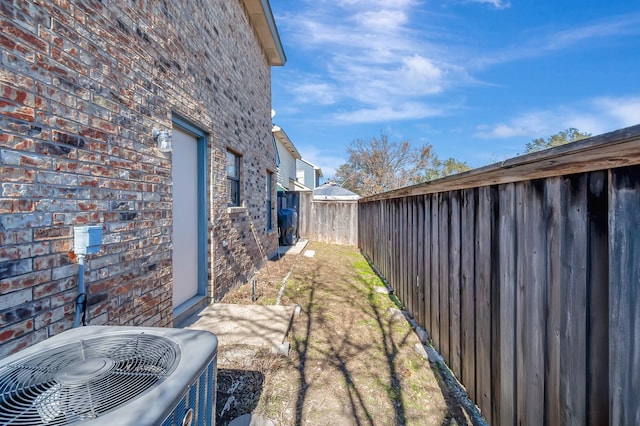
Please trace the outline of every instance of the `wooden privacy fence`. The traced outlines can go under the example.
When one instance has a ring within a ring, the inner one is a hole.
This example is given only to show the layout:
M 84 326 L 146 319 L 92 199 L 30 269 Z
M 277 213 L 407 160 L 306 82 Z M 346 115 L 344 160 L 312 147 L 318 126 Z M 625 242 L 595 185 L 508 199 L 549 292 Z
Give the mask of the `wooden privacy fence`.
M 313 200 L 313 194 L 310 192 L 300 193 L 299 230 L 300 237 L 322 242 L 335 244 L 356 246 L 358 239 L 358 201 L 346 200 Z
M 640 125 L 542 152 L 531 154 L 455 176 L 362 199 L 359 204 L 359 247 L 387 280 L 408 311 L 429 332 L 433 343 L 491 425 L 559 425 L 563 424 L 620 425 L 640 424 L 640 165 Z

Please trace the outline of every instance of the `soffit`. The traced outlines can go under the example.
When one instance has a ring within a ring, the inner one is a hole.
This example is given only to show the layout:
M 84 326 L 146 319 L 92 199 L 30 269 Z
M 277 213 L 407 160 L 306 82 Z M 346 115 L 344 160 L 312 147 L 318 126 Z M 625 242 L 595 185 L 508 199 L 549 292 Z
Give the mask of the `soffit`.
M 274 66 L 283 66 L 286 62 L 286 57 L 278 32 L 274 17 L 268 0 L 241 0 L 247 11 L 252 25 L 258 37 L 264 51 L 268 59 L 269 65 Z

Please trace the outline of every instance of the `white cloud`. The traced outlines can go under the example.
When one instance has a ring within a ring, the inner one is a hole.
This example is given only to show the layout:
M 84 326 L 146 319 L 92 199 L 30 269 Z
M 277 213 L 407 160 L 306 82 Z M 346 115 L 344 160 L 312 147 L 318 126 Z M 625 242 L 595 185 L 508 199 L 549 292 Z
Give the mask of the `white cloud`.
M 340 112 L 319 118 L 329 125 L 333 119 L 343 123 L 387 122 L 440 115 L 446 107 L 433 108 L 434 96 L 463 85 L 478 84 L 468 70 L 478 70 L 492 65 L 541 56 L 553 51 L 568 49 L 603 38 L 619 35 L 640 33 L 640 15 L 613 17 L 551 33 L 548 28 L 523 29 L 523 34 L 532 34 L 528 41 L 514 40 L 514 46 L 501 51 L 481 52 L 471 42 L 464 48 L 462 35 L 451 34 L 439 20 L 416 22 L 430 12 L 418 8 L 423 3 L 413 0 L 313 0 L 297 14 L 290 13 L 277 23 L 287 28 L 289 41 L 314 59 L 313 70 L 296 70 L 281 89 L 288 92 L 293 107 L 307 108 L 312 104 L 341 108 Z M 570 125 L 568 118 L 579 128 L 592 127 L 594 132 L 603 127 L 597 114 L 580 114 L 577 106 L 566 111 L 558 107 L 552 113 L 534 112 L 477 129 L 477 136 L 501 138 L 552 134 Z M 458 0 L 483 3 L 496 8 L 510 7 L 508 0 Z M 616 122 L 622 122 L 627 110 L 610 106 L 609 116 Z M 357 110 L 349 110 L 348 104 L 360 106 Z
M 639 97 L 635 97 L 619 99 L 609 97 L 597 98 L 593 102 L 596 107 L 604 112 L 623 127 L 640 124 L 640 95 Z
M 392 101 L 399 104 L 404 103 L 426 103 L 422 97 L 439 93 L 443 91 L 449 71 L 441 68 L 428 59 L 418 55 L 403 57 L 398 56 L 393 64 L 380 64 L 376 66 L 369 64 L 351 61 L 347 58 L 336 59 L 336 65 L 331 67 L 330 71 L 340 83 L 341 93 L 344 97 L 355 100 L 359 103 L 368 105 L 372 108 L 386 105 Z
M 404 81 L 412 88 L 420 93 L 436 93 L 440 91 L 444 73 L 442 69 L 438 68 L 432 61 L 419 55 L 415 55 L 403 59 L 402 76 L 400 77 L 405 77 Z
M 309 83 L 292 84 L 291 91 L 295 94 L 297 102 L 306 104 L 310 103 L 324 105 L 330 105 L 336 103 L 336 97 L 335 92 L 332 86 L 326 83 L 321 83 L 307 82 Z
M 553 107 L 547 110 L 533 111 L 517 116 L 506 122 L 490 125 L 479 125 L 475 136 L 484 139 L 495 139 L 517 137 L 531 138 L 547 137 L 567 128 L 575 127 L 581 131 L 596 135 L 633 125 L 640 124 L 640 96 L 619 98 L 607 97 L 593 98 L 577 104 Z
M 510 2 L 506 1 L 498 0 L 467 0 L 470 2 L 475 3 L 488 4 L 493 6 L 498 9 L 504 9 L 510 7 Z
M 309 104 L 334 105 L 340 102 L 351 103 L 355 102 L 362 106 L 362 110 L 328 116 L 343 122 L 351 120 L 356 123 L 371 122 L 373 116 L 386 121 L 434 115 L 425 97 L 440 93 L 454 80 L 458 82 L 469 80 L 463 70 L 440 59 L 436 60 L 436 49 L 421 36 L 425 26 L 412 24 L 411 18 L 418 3 L 413 0 L 345 0 L 340 2 L 317 0 L 312 8 L 305 9 L 301 14 L 284 22 L 296 23 L 291 28 L 297 46 L 311 53 L 318 52 L 318 67 L 311 76 L 300 73 L 285 87 L 297 102 Z M 405 107 L 389 107 L 390 102 Z M 380 113 L 389 111 L 390 115 L 382 117 Z M 323 69 L 322 79 L 316 78 Z
M 411 6 L 416 4 L 416 0 L 344 0 L 337 2 L 343 6 L 353 6 L 360 9 L 368 7 L 374 10 L 378 10 L 382 7 L 395 8 L 400 9 L 404 9 Z M 327 0 L 331 2 L 336 0 Z
M 355 16 L 354 20 L 363 27 L 375 31 L 383 29 L 396 28 L 400 27 L 408 22 L 408 18 L 404 10 L 382 10 L 380 11 L 367 11 Z
M 385 122 L 414 119 L 419 119 L 437 116 L 444 114 L 441 109 L 433 108 L 420 103 L 403 103 L 391 106 L 387 105 L 370 108 L 364 108 L 353 111 L 336 113 L 333 117 L 338 121 L 352 123 L 366 123 Z
M 522 127 L 515 123 L 509 125 L 502 123 L 496 125 L 492 128 L 487 125 L 479 125 L 477 131 L 476 136 L 482 138 L 510 138 L 510 137 L 526 135 L 528 130 Z
M 589 40 L 615 36 L 640 34 L 640 15 L 633 15 L 631 16 L 620 16 L 593 23 L 580 26 L 557 32 L 548 37 L 546 44 L 548 48 L 558 49 L 573 45 L 580 42 L 584 42 Z
M 569 29 L 551 32 L 540 29 L 535 36 L 526 42 L 520 42 L 515 46 L 499 51 L 483 55 L 472 56 L 475 66 L 480 67 L 501 63 L 507 63 L 523 59 L 540 57 L 550 52 L 569 49 L 582 44 L 593 43 L 600 40 L 622 36 L 636 35 L 640 34 L 640 15 L 608 17 L 600 21 L 574 26 Z

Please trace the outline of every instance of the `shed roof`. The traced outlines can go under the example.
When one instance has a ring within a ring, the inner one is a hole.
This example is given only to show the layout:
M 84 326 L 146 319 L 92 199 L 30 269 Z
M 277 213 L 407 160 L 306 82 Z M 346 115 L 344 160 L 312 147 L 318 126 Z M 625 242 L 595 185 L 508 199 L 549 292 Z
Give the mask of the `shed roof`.
M 313 196 L 314 200 L 358 200 L 360 196 L 346 189 L 336 185 L 336 184 L 332 182 L 330 183 L 326 183 L 316 188 L 313 192 Z

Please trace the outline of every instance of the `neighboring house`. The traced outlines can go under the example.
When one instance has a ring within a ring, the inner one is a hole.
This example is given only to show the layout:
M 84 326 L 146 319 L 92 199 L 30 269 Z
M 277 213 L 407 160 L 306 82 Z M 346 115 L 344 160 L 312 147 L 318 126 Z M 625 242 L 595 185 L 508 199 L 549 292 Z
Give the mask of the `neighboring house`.
M 297 181 L 301 183 L 307 187 L 313 190 L 320 185 L 320 178 L 323 177 L 322 171 L 320 167 L 316 166 L 309 162 L 303 159 L 296 160 L 297 177 Z
M 286 62 L 268 0 L 229 0 L 149 2 L 47 1 L 24 0 L 5 3 L 1 8 L 0 65 L 0 152 L 1 184 L 0 207 L 0 357 L 72 327 L 78 287 L 78 265 L 72 258 L 74 226 L 89 224 L 102 226 L 103 236 L 101 251 L 85 259 L 90 324 L 171 326 L 176 319 L 213 300 L 218 300 L 231 288 L 250 279 L 263 262 L 263 253 L 273 253 L 278 245 L 275 221 L 276 169 L 271 118 L 271 68 Z M 174 149 L 168 153 L 160 142 L 169 135 Z
M 284 130 L 275 124 L 273 130 L 274 139 L 278 156 L 278 170 L 277 174 L 278 186 L 277 198 L 278 216 L 278 225 L 280 238 L 280 242 L 291 241 L 283 232 L 282 225 L 282 220 L 287 220 L 286 217 L 290 217 L 290 213 L 284 212 L 283 209 L 293 209 L 300 212 L 300 192 L 310 192 L 311 190 L 296 180 L 297 171 L 296 168 L 297 161 L 301 160 L 300 154 Z M 296 240 L 298 236 L 297 230 L 299 217 L 296 213 L 295 218 Z
M 272 131 L 275 139 L 279 162 L 277 173 L 278 190 L 291 191 L 296 190 L 296 160 L 302 159 L 300 154 L 283 129 L 278 126 L 274 126 Z

